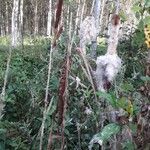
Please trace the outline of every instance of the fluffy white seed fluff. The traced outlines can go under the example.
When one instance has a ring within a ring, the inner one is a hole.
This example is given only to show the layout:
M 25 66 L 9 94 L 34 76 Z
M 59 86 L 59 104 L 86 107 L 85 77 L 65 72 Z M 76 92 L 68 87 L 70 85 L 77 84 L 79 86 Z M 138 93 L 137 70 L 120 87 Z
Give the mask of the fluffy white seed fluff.
M 113 81 L 119 71 L 121 67 L 121 60 L 118 56 L 117 54 L 113 54 L 113 55 L 107 53 L 107 54 L 98 57 L 96 62 L 97 66 L 96 73 L 95 71 L 95 76 L 97 84 L 98 90 L 101 91 L 105 91 L 103 86 L 105 81 L 103 81 L 107 78 L 108 81 L 111 82 Z

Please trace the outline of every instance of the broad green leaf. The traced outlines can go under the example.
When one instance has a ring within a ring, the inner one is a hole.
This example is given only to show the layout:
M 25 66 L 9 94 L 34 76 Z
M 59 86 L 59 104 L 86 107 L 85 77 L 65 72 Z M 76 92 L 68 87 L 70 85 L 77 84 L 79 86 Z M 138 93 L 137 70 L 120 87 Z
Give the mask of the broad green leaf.
M 127 101 L 126 97 L 122 97 L 120 100 L 119 99 L 117 103 L 118 107 L 119 107 L 123 109 L 125 109 L 127 106 Z
M 145 82 L 146 81 L 150 81 L 150 77 L 146 76 L 142 76 L 141 79 L 141 80 Z
M 89 144 L 89 150 L 91 150 L 93 146 L 94 143 L 97 143 L 101 145 L 105 142 L 110 139 L 110 137 L 118 133 L 121 129 L 121 128 L 118 124 L 114 123 L 113 123 L 106 125 L 102 130 L 99 134 L 98 132 L 96 135 L 95 134 Z
M 126 110 L 126 113 L 127 111 L 130 117 L 133 115 L 133 106 L 130 100 L 128 100 L 128 104 L 125 110 Z
M 117 105 L 118 107 L 123 109 L 124 110 L 131 116 L 133 115 L 133 106 L 130 100 L 129 101 L 126 97 L 122 97 L 121 99 L 117 101 Z
M 112 97 L 113 96 L 107 93 L 101 92 L 97 92 L 97 95 L 101 98 L 103 98 L 107 101 L 114 107 L 116 107 L 116 102 L 114 98 Z

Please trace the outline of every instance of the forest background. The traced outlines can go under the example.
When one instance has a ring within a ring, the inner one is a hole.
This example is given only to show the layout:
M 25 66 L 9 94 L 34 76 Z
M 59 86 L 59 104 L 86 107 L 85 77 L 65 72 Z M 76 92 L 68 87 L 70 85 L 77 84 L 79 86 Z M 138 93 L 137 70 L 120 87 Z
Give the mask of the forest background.
M 0 88 L 1 92 L 0 103 L 1 118 L 0 125 L 0 150 L 35 150 L 56 149 L 81 150 L 92 149 L 96 150 L 101 149 L 122 150 L 148 150 L 150 147 L 150 84 L 150 0 L 83 0 L 0 0 Z M 111 16 L 115 11 L 117 6 L 119 6 L 118 14 L 121 21 L 120 34 L 118 35 L 119 41 L 117 49 L 117 55 L 121 58 L 122 62 L 121 69 L 111 84 L 110 89 L 105 92 L 95 89 L 91 78 L 92 72 L 96 70 L 96 58 L 106 54 L 110 29 L 111 20 Z M 87 16 L 93 16 L 97 22 L 96 28 L 97 36 L 91 44 L 86 45 L 87 56 L 82 55 L 79 50 L 81 38 L 80 35 L 81 29 L 81 25 Z M 88 73 L 88 68 L 92 69 Z

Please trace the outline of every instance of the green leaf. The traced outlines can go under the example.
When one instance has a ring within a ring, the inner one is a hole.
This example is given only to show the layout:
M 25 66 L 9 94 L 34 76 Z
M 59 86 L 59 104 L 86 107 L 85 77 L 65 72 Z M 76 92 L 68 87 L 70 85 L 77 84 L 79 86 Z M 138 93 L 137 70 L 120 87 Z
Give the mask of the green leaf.
M 0 150 L 5 150 L 5 146 L 6 136 L 6 129 L 0 128 Z
M 129 123 L 129 127 L 131 130 L 134 135 L 137 131 L 137 125 L 132 123 Z
M 107 101 L 114 107 L 116 107 L 116 102 L 115 98 L 112 98 L 114 97 L 110 94 L 102 92 L 97 92 L 97 95 L 101 98 L 103 98 Z
M 150 16 L 146 16 L 143 20 L 144 24 L 146 25 L 150 24 Z
M 123 144 L 123 150 L 135 150 L 134 144 L 130 141 L 128 140 L 124 143 Z
M 142 21 L 141 20 L 138 26 L 138 30 L 141 32 L 136 32 L 132 40 L 132 44 L 133 48 L 135 46 L 141 47 L 143 44 L 145 40 L 145 37 L 143 29 L 144 29 L 144 22 Z
M 5 138 L 2 136 L 5 136 L 6 132 L 6 129 L 0 128 L 0 139 L 1 139 Z
M 150 81 L 150 77 L 146 76 L 142 76 L 141 79 L 142 81 L 147 82 L 145 81 Z
M 126 97 L 122 97 L 120 100 L 119 99 L 117 103 L 118 107 L 119 107 L 123 109 L 125 109 L 127 106 L 127 101 Z
M 2 141 L 0 141 L 0 150 L 5 150 L 5 143 Z
M 141 9 L 141 7 L 136 5 L 132 7 L 131 10 L 135 13 L 140 11 Z
M 128 20 L 126 19 L 128 18 L 124 11 L 121 11 L 119 15 L 120 15 L 121 19 L 123 22 Z
M 124 83 L 121 87 L 123 90 L 124 91 L 128 92 L 129 91 L 134 91 L 134 88 L 132 84 L 130 83 Z
M 150 6 L 150 0 L 144 0 L 144 2 L 145 8 L 149 8 Z
M 89 150 L 91 150 L 93 146 L 94 143 L 97 143 L 101 145 L 105 142 L 110 139 L 111 136 L 117 134 L 121 129 L 121 128 L 118 124 L 114 123 L 112 123 L 107 125 L 102 129 L 102 131 L 101 132 L 93 136 L 93 137 L 89 144 Z

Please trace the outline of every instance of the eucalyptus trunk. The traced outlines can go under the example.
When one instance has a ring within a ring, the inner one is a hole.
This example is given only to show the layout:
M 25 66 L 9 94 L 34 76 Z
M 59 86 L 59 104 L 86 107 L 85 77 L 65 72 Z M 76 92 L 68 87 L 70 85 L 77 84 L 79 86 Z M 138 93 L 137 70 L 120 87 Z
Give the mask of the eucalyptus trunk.
M 0 32 L 1 36 L 5 36 L 5 28 L 4 21 L 4 17 L 1 12 L 0 17 L 1 17 L 0 24 Z
M 5 11 L 6 19 L 6 28 L 5 26 L 6 30 L 5 28 L 6 32 L 7 36 L 9 33 L 9 15 L 8 8 L 8 4 L 9 3 L 5 2 L 6 8 L 6 13 Z
M 75 25 L 75 33 L 76 35 L 78 31 L 78 27 L 77 29 L 79 22 L 80 18 L 79 17 L 80 13 L 79 15 L 81 7 L 81 1 L 80 0 L 76 1 L 78 2 L 78 6 L 76 14 Z
M 35 13 L 34 20 L 34 35 L 37 35 L 38 33 L 38 1 L 36 0 L 35 2 L 35 6 L 34 15 Z
M 95 22 L 97 30 L 97 36 L 99 32 L 99 24 L 100 20 L 101 6 L 101 0 L 95 0 L 92 14 L 95 19 Z M 96 55 L 97 41 L 97 37 L 92 41 L 91 50 L 91 57 L 96 59 Z
M 47 36 L 49 36 L 50 38 L 51 32 L 51 28 L 52 14 L 52 0 L 49 0 L 49 8 L 48 15 L 47 28 Z
M 19 19 L 19 23 L 18 27 L 19 35 L 20 42 L 23 46 L 23 6 L 24 0 L 20 0 L 20 4 L 19 8 L 20 6 Z
M 19 41 L 18 40 L 18 22 L 19 8 L 19 0 L 14 0 L 13 3 L 12 19 L 12 30 L 11 28 L 12 32 L 11 30 L 12 38 L 12 46 L 15 47 L 17 46 Z

